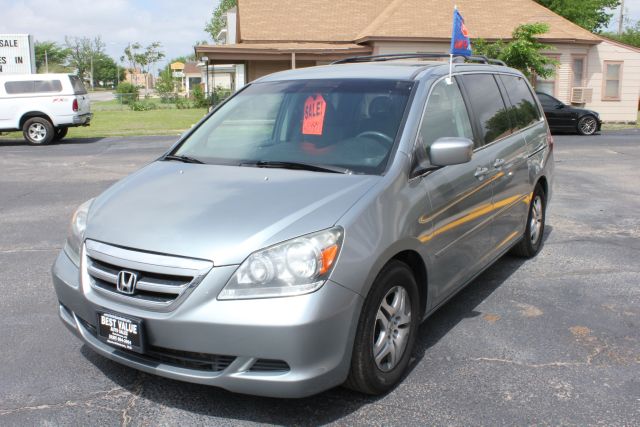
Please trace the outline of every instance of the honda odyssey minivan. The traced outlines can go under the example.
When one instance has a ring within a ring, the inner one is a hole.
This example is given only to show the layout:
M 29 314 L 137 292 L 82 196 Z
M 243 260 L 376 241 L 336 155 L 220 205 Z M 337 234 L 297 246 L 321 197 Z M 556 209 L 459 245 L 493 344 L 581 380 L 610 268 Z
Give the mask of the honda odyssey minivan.
M 412 354 L 420 323 L 506 252 L 533 258 L 543 243 L 546 206 L 551 197 L 553 174 L 553 143 L 539 103 L 526 79 L 520 72 L 477 56 L 454 64 L 450 75 L 448 64 L 429 60 L 433 55 L 356 57 L 332 65 L 286 71 L 266 76 L 246 86 L 190 130 L 167 153 L 79 207 L 73 216 L 66 245 L 52 268 L 62 322 L 92 350 L 114 361 L 148 373 L 249 394 L 282 397 L 304 397 L 342 384 L 366 394 L 383 394 L 400 381 Z

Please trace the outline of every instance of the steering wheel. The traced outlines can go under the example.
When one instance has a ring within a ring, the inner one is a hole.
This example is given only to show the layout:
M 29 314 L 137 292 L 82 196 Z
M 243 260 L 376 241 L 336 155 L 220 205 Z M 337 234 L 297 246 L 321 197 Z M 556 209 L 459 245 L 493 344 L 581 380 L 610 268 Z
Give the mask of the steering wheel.
M 391 146 L 394 142 L 392 138 L 385 134 L 381 132 L 377 131 L 364 131 L 357 135 L 356 138 L 365 137 L 372 137 L 384 143 L 389 146 Z

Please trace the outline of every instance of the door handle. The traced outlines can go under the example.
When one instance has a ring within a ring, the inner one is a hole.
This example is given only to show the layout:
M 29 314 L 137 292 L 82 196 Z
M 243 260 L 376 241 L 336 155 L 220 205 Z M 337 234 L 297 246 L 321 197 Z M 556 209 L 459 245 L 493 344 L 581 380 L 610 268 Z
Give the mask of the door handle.
M 483 167 L 478 167 L 475 172 L 474 175 L 476 178 L 482 179 L 487 175 L 490 173 L 489 168 Z
M 500 158 L 496 159 L 495 160 L 493 166 L 494 168 L 498 169 L 502 167 L 505 163 L 505 160 Z

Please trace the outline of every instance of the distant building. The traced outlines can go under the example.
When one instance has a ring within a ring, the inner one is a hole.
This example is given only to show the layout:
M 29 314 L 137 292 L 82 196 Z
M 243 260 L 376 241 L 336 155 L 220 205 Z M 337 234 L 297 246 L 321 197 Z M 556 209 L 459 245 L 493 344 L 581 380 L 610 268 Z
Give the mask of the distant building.
M 125 81 L 130 83 L 139 87 L 143 87 L 151 90 L 154 86 L 155 81 L 153 76 L 149 73 L 144 72 L 136 67 L 133 71 L 129 70 L 130 69 L 125 70 Z
M 282 0 L 274 3 L 261 0 L 238 0 L 238 6 L 227 13 L 227 27 L 223 32 L 225 44 L 196 46 L 197 58 L 208 57 L 210 71 L 213 64 L 230 64 L 233 90 L 266 74 L 286 69 L 326 64 L 349 56 L 422 52 L 449 53 L 453 3 L 436 0 L 386 0 L 364 1 L 310 0 Z M 564 102 L 596 110 L 607 122 L 637 122 L 640 88 L 640 49 L 609 40 L 587 31 L 531 0 L 457 0 L 456 3 L 463 14 L 472 37 L 484 38 L 489 41 L 510 39 L 512 31 L 520 24 L 542 22 L 549 24 L 551 30 L 539 38 L 543 42 L 555 48 L 546 54 L 560 61 L 551 79 L 535 79 L 536 89 L 548 93 Z

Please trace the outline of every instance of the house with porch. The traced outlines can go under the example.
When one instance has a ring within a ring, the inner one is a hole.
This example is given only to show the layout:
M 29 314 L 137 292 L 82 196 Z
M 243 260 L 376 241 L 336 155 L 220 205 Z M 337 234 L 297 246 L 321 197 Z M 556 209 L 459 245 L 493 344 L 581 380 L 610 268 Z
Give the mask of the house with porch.
M 206 58 L 207 67 L 224 66 L 234 89 L 267 74 L 292 68 L 321 65 L 352 56 L 397 53 L 448 53 L 451 33 L 453 1 L 429 0 L 370 0 L 365 2 L 356 0 L 281 0 L 274 2 L 259 0 L 238 0 L 238 6 L 228 12 L 225 44 L 195 46 L 197 58 Z M 491 41 L 509 39 L 513 30 L 520 24 L 542 22 L 549 24 L 551 30 L 539 38 L 554 48 L 546 53 L 559 61 L 554 76 L 548 79 L 536 79 L 536 90 L 548 93 L 566 103 L 597 110 L 605 122 L 637 122 L 640 90 L 640 49 L 609 40 L 587 31 L 531 0 L 455 0 L 472 38 L 481 38 Z

